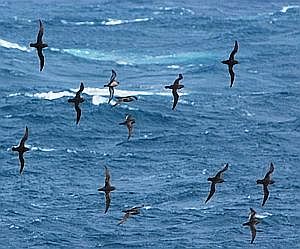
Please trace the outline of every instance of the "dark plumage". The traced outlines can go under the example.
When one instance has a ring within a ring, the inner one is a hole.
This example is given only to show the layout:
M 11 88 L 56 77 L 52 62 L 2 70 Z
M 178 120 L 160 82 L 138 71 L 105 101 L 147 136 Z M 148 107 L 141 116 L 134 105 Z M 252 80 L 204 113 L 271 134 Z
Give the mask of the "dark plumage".
M 262 206 L 264 206 L 269 196 L 269 192 L 268 187 L 269 184 L 273 184 L 274 182 L 271 178 L 271 174 L 272 174 L 274 170 L 274 166 L 272 162 L 271 162 L 269 170 L 266 174 L 264 178 L 265 179 L 261 179 L 257 180 L 257 184 L 262 184 L 263 186 L 264 198 L 262 204 Z
M 44 66 L 45 62 L 44 56 L 42 51 L 44 47 L 45 48 L 49 46 L 45 43 L 43 43 L 42 39 L 44 32 L 44 28 L 41 20 L 39 20 L 39 31 L 37 36 L 37 40 L 36 43 L 30 43 L 30 47 L 33 47 L 37 49 L 37 53 L 40 61 L 40 71 L 42 71 Z
M 108 84 L 104 85 L 104 87 L 108 87 L 109 89 L 110 96 L 109 99 L 108 103 L 110 103 L 113 98 L 114 92 L 114 87 L 118 86 L 119 84 L 119 82 L 115 80 L 115 79 L 117 75 L 115 71 L 113 70 L 112 69 L 112 74 L 110 80 Z
M 80 88 L 77 92 L 75 97 L 71 99 L 68 99 L 69 104 L 70 103 L 74 103 L 75 104 L 76 116 L 76 124 L 78 124 L 80 120 L 81 114 L 81 109 L 79 108 L 79 104 L 85 101 L 84 100 L 81 96 L 80 96 L 84 89 L 84 85 L 81 81 Z
M 253 243 L 256 236 L 256 228 L 255 226 L 259 223 L 261 223 L 257 220 L 256 215 L 256 213 L 254 209 L 250 208 L 250 214 L 249 221 L 245 223 L 243 223 L 243 226 L 248 226 L 250 227 L 251 235 L 252 235 L 251 244 Z
M 133 96 L 127 96 L 125 97 L 114 97 L 117 99 L 116 102 L 113 106 L 114 107 L 119 104 L 124 103 L 133 102 L 131 101 L 137 100 L 137 97 Z
M 131 137 L 133 129 L 133 124 L 135 123 L 135 119 L 130 115 L 126 115 L 125 120 L 124 122 L 118 124 L 121 125 L 126 125 L 128 130 L 128 140 Z
M 125 213 L 122 219 L 118 224 L 118 225 L 122 224 L 130 217 L 134 215 L 140 214 L 140 209 L 144 207 L 144 205 L 136 207 L 134 207 L 130 209 L 125 210 L 121 211 Z
M 115 190 L 116 188 L 110 184 L 110 175 L 109 171 L 105 165 L 105 186 L 101 188 L 98 189 L 98 191 L 102 191 L 105 192 L 106 206 L 104 214 L 105 212 L 106 214 L 110 206 L 111 200 L 110 196 L 110 192 Z
M 177 90 L 182 88 L 185 86 L 180 84 L 180 80 L 184 79 L 183 78 L 182 74 L 179 74 L 178 78 L 174 81 L 173 85 L 165 86 L 166 89 L 172 89 L 173 99 L 173 105 L 172 110 L 174 110 L 177 104 L 179 97 L 178 92 L 177 94 Z
M 229 164 L 227 163 L 223 169 L 218 172 L 215 176 L 211 178 L 211 177 L 206 180 L 213 182 L 211 183 L 211 187 L 210 192 L 205 202 L 206 204 L 214 194 L 216 189 L 215 186 L 218 183 L 223 183 L 224 181 L 223 177 L 223 173 L 228 169 Z
M 231 82 L 230 87 L 232 87 L 234 82 L 235 74 L 233 70 L 233 66 L 239 63 L 238 61 L 234 59 L 234 57 L 238 50 L 238 43 L 239 42 L 235 41 L 235 45 L 233 50 L 230 55 L 229 59 L 227 60 L 222 61 L 222 63 L 228 65 L 228 68 L 231 79 Z
M 24 135 L 21 140 L 19 146 L 15 147 L 12 147 L 12 151 L 17 151 L 19 153 L 20 169 L 20 174 L 22 174 L 25 164 L 24 158 L 23 155 L 25 152 L 29 151 L 29 148 L 25 147 L 25 143 L 28 138 L 29 133 L 28 128 L 27 126 L 26 126 Z

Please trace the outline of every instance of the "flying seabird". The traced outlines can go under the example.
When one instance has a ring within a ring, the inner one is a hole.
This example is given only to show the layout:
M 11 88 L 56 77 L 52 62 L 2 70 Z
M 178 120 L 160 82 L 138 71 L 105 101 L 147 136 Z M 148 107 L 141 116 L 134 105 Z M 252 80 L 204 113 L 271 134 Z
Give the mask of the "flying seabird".
M 131 102 L 138 99 L 136 98 L 138 97 L 132 96 L 127 96 L 125 97 L 115 97 L 117 100 L 115 104 L 112 106 L 114 107 L 119 104 L 124 103 L 122 102 L 126 103 Z
M 44 66 L 44 56 L 42 50 L 42 49 L 47 47 L 49 46 L 45 43 L 43 43 L 42 39 L 44 32 L 44 28 L 41 20 L 39 20 L 39 31 L 37 36 L 37 40 L 36 43 L 30 43 L 30 47 L 33 47 L 37 49 L 37 53 L 40 61 L 40 71 L 42 71 Z
M 180 84 L 180 80 L 184 79 L 182 74 L 179 74 L 178 78 L 174 81 L 173 85 L 165 86 L 166 89 L 172 89 L 173 99 L 174 99 L 173 104 L 172 110 L 174 110 L 177 104 L 179 97 L 178 92 L 177 94 L 177 90 L 182 88 L 185 86 Z
M 101 188 L 98 189 L 98 191 L 102 191 L 105 192 L 106 206 L 105 212 L 104 212 L 105 214 L 108 210 L 110 206 L 111 199 L 110 196 L 110 192 L 115 190 L 116 188 L 113 186 L 111 186 L 110 181 L 110 175 L 109 171 L 106 166 L 104 166 L 105 168 L 105 186 Z
M 234 82 L 235 74 L 233 70 L 233 67 L 234 65 L 239 63 L 238 61 L 234 59 L 234 57 L 236 53 L 238 50 L 238 43 L 239 42 L 235 41 L 235 45 L 233 50 L 230 55 L 229 59 L 227 60 L 222 61 L 223 64 L 227 64 L 228 66 L 229 73 L 231 78 L 231 82 L 230 87 L 232 87 Z
M 115 79 L 117 75 L 115 71 L 113 70 L 112 69 L 112 74 L 110 80 L 108 84 L 104 85 L 104 87 L 108 87 L 109 89 L 110 96 L 109 99 L 108 103 L 111 103 L 109 102 L 113 99 L 114 91 L 114 87 L 118 86 L 119 84 L 119 82 L 115 80 Z
M 85 101 L 84 100 L 81 96 L 80 96 L 84 89 L 84 85 L 81 81 L 80 88 L 77 92 L 75 97 L 71 99 L 68 99 L 69 104 L 70 103 L 74 103 L 75 104 L 75 108 L 77 115 L 76 124 L 78 124 L 80 120 L 81 114 L 81 109 L 79 108 L 79 104 Z
M 256 211 L 254 209 L 250 208 L 250 212 L 249 221 L 245 223 L 243 223 L 243 226 L 249 226 L 250 228 L 251 233 L 252 235 L 251 244 L 252 244 L 256 236 L 256 229 L 255 224 L 256 226 L 259 222 L 260 223 L 256 217 Z
M 218 183 L 223 183 L 224 181 L 223 177 L 223 173 L 228 169 L 229 164 L 227 163 L 223 169 L 218 172 L 215 176 L 211 178 L 210 176 L 207 180 L 212 182 L 211 185 L 210 193 L 209 194 L 205 202 L 206 203 L 208 202 L 210 198 L 214 195 L 216 189 L 215 186 Z
M 128 140 L 131 137 L 133 129 L 133 124 L 135 123 L 135 119 L 131 116 L 133 115 L 126 115 L 125 120 L 124 122 L 118 124 L 121 125 L 126 125 L 128 129 Z
M 140 206 L 136 206 L 126 210 L 121 211 L 125 213 L 122 219 L 118 224 L 118 225 L 122 224 L 130 217 L 134 215 L 136 215 L 140 214 L 140 209 L 144 207 L 144 205 Z
M 272 162 L 271 162 L 269 170 L 266 174 L 264 178 L 262 179 L 257 180 L 257 184 L 261 184 L 263 185 L 264 197 L 262 204 L 263 207 L 268 198 L 269 194 L 268 185 L 270 184 L 274 184 L 272 183 L 276 182 L 271 179 L 271 174 L 272 174 L 274 170 L 274 166 Z
M 27 126 L 26 126 L 24 135 L 21 140 L 19 146 L 15 147 L 12 147 L 12 151 L 18 151 L 19 155 L 20 167 L 20 174 L 22 174 L 25 164 L 24 158 L 23 155 L 25 152 L 29 151 L 29 148 L 25 147 L 25 143 L 28 138 L 29 133 L 28 128 Z

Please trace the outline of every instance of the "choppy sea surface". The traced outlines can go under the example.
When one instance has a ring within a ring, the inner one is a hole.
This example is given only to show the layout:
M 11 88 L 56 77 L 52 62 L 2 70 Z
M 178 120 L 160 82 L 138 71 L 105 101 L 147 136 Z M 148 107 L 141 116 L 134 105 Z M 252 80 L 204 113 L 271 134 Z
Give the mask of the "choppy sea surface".
M 253 248 L 300 248 L 300 175 L 299 171 L 300 153 L 300 3 L 296 1 L 249 1 L 243 0 L 221 1 L 209 0 L 125 1 L 46 1 L 28 0 L 24 1 L 0 1 L 0 180 L 0 248 L 250 248 L 250 230 L 240 225 L 247 220 L 250 207 L 254 208 L 261 218 Z M 113 107 L 108 103 L 108 89 L 102 86 L 109 80 L 112 68 L 117 72 L 120 84 L 115 91 L 116 96 L 136 95 L 138 101 Z M 44 41 L 50 46 L 44 50 L 46 61 L 44 70 L 40 73 L 37 54 L 28 44 L 35 41 L 38 28 L 38 19 L 42 19 L 45 27 Z M 20 177 L 18 155 L 11 151 L 11 147 L 18 144 L 27 124 L 29 128 L 28 146 L 32 149 L 25 154 L 25 172 Z M 271 161 L 276 166 L 273 175 L 275 182 L 270 188 L 270 198 L 262 208 L 262 187 L 256 185 L 256 179 L 263 178 Z M 104 185 L 104 164 L 110 169 L 112 184 L 118 189 L 111 194 L 112 201 L 108 213 L 104 215 L 105 205 L 104 194 L 97 191 L 98 187 Z M 236 39 L 240 44 L 236 59 L 240 62 L 235 67 L 236 77 L 234 87 L 230 89 L 228 69 L 220 61 L 228 58 Z M 217 192 L 208 203 L 204 204 L 210 188 L 207 178 L 214 175 L 228 161 L 229 169 L 225 174 L 225 183 L 217 185 Z M 85 85 L 81 121 L 76 127 L 74 107 L 66 101 L 75 94 L 82 80 Z M 179 90 L 181 95 L 176 110 L 172 111 L 172 94 L 163 86 L 172 84 L 179 73 L 183 74 L 184 89 Z M 117 226 L 125 208 L 143 204 L 141 214 L 129 219 L 125 224 Z M 127 114 L 134 115 L 136 122 L 132 138 L 128 142 L 126 127 L 118 125 Z

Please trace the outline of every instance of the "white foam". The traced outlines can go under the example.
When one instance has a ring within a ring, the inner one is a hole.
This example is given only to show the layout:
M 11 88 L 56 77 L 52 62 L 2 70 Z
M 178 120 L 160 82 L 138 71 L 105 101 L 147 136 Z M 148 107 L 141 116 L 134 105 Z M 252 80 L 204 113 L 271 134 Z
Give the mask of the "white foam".
M 125 24 L 129 23 L 144 22 L 154 19 L 152 18 L 140 18 L 129 20 L 124 20 L 108 18 L 107 21 L 102 21 L 101 24 L 107 26 L 111 26 Z
M 181 67 L 178 65 L 168 65 L 167 68 L 172 69 L 178 69 Z
M 55 151 L 55 149 L 49 148 L 44 148 L 32 146 L 31 149 L 31 150 L 36 151 L 48 152 Z
M 98 96 L 96 95 L 92 97 L 92 104 L 97 105 L 108 103 L 108 98 L 107 98 L 100 96 Z
M 272 216 L 272 214 L 267 212 L 265 212 L 261 214 L 256 214 L 255 217 L 261 219 L 265 218 L 269 216 Z
M 0 46 L 3 47 L 10 49 L 17 49 L 21 51 L 28 52 L 29 52 L 31 51 L 32 50 L 24 46 L 18 45 L 20 44 L 10 42 L 2 39 L 0 39 Z
M 9 94 L 8 97 L 12 97 L 19 96 L 22 94 L 20 93 L 12 93 L 14 94 Z
M 283 6 L 280 12 L 285 13 L 290 9 L 300 8 L 300 6 L 298 5 L 290 5 L 286 6 Z
M 68 24 L 80 26 L 85 25 L 95 25 L 95 22 L 91 21 L 86 21 L 70 22 L 65 20 L 61 20 L 61 23 L 65 25 L 69 25 Z
M 37 93 L 33 94 L 33 97 L 45 99 L 50 100 L 52 100 L 60 98 L 67 96 L 74 96 L 74 94 L 70 92 L 66 91 L 58 92 L 49 91 L 51 92 Z
M 151 209 L 153 207 L 151 206 L 144 206 L 143 208 L 147 210 Z

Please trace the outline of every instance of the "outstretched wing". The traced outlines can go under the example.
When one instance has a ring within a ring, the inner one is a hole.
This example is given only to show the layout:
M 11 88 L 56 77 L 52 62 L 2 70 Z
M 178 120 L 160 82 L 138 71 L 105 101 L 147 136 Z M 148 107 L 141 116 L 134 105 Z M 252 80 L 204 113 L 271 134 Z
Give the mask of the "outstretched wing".
M 104 165 L 105 169 L 105 186 L 109 186 L 110 184 L 110 173 L 107 167 L 105 166 Z
M 212 181 L 211 186 L 210 192 L 205 202 L 206 204 L 214 194 L 216 189 L 215 188 L 215 182 L 214 184 Z
M 37 52 L 40 62 L 40 71 L 42 71 L 44 66 L 45 62 L 44 56 L 41 48 L 39 48 L 38 47 Z
M 227 162 L 223 169 L 218 172 L 215 177 L 218 178 L 220 178 L 224 172 L 228 169 L 229 164 Z
M 233 70 L 233 66 L 232 65 L 228 65 L 229 75 L 230 73 L 231 82 L 230 87 L 232 87 L 234 82 L 235 74 Z
M 263 201 L 262 205 L 263 207 L 266 202 L 269 196 L 269 191 L 267 185 L 263 184 L 264 199 L 263 200 Z
M 239 42 L 235 41 L 235 45 L 233 50 L 230 55 L 230 59 L 229 57 L 230 60 L 234 60 L 234 57 L 236 53 L 238 50 L 238 43 Z
M 252 244 L 256 236 L 256 230 L 255 225 L 250 225 L 251 234 L 252 234 L 251 244 Z
M 265 179 L 270 178 L 270 177 L 274 170 L 274 166 L 272 162 L 271 162 L 269 170 L 266 174 L 265 177 Z
M 174 110 L 178 102 L 179 96 L 176 90 L 174 90 L 174 87 L 172 91 L 173 95 L 173 105 L 172 110 Z
M 80 120 L 81 114 L 81 108 L 80 110 L 79 105 L 76 101 L 75 103 L 75 108 L 77 115 L 76 120 L 76 124 L 78 124 Z
M 25 162 L 23 157 L 23 153 L 19 153 L 20 168 L 20 174 L 22 174 L 25 164 Z
M 29 132 L 27 125 L 25 128 L 25 132 L 20 142 L 20 147 L 24 147 L 25 143 L 25 142 L 28 138 Z
M 114 92 L 114 88 L 113 87 L 109 87 L 109 91 L 110 95 L 108 103 L 110 103 L 113 98 Z
M 130 217 L 130 213 L 128 212 L 126 212 L 123 217 L 122 219 L 118 224 L 118 225 L 122 224 Z
M 128 139 L 132 136 L 133 128 L 133 126 L 134 120 L 129 120 L 131 121 L 127 122 L 128 134 Z
M 37 37 L 37 43 L 42 43 L 42 39 L 44 32 L 44 28 L 41 20 L 39 20 L 39 31 Z
M 111 200 L 110 196 L 110 192 L 106 191 L 108 192 L 105 192 L 106 206 L 105 212 L 103 213 L 107 213 L 108 209 L 109 209 Z
M 112 69 L 112 74 L 110 79 L 110 83 L 111 83 L 115 80 L 116 76 L 117 76 L 115 71 L 113 70 Z

